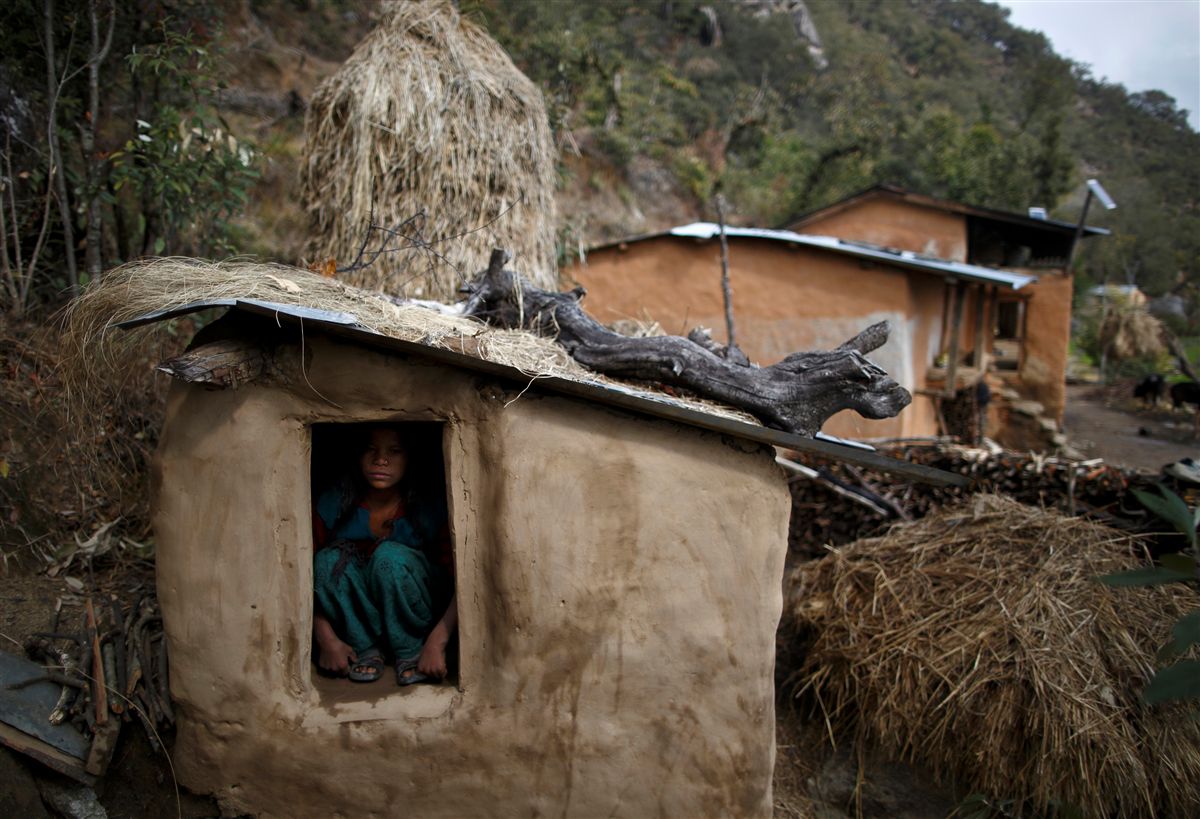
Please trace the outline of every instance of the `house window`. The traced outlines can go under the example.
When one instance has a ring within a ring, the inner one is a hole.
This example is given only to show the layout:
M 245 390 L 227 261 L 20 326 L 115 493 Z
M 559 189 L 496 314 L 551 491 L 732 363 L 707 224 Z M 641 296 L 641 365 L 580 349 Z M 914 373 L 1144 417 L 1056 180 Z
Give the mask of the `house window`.
M 453 684 L 457 678 L 457 642 L 452 625 L 456 614 L 450 611 L 455 592 L 454 551 L 447 507 L 447 475 L 443 445 L 444 425 L 438 422 L 321 423 L 312 426 L 311 488 L 313 528 L 312 676 L 323 700 L 368 699 L 404 690 L 397 682 L 426 685 Z M 404 661 L 414 661 L 424 653 L 432 660 L 445 659 L 446 679 L 425 679 L 418 669 L 404 669 Z M 451 637 L 442 655 L 437 648 L 443 633 Z

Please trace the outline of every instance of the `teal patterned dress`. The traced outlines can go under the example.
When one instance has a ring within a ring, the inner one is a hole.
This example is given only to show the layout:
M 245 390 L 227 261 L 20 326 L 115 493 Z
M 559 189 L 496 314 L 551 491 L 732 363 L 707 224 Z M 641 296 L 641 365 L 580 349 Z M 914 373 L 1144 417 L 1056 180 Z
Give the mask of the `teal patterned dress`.
M 385 538 L 376 539 L 370 530 L 368 509 L 358 501 L 346 502 L 340 492 L 331 489 L 320 497 L 314 517 L 314 594 L 316 610 L 328 619 L 337 635 L 361 657 L 374 648 L 394 661 L 418 656 L 430 631 L 444 615 L 452 593 L 453 559 L 444 506 L 435 501 L 401 504 Z

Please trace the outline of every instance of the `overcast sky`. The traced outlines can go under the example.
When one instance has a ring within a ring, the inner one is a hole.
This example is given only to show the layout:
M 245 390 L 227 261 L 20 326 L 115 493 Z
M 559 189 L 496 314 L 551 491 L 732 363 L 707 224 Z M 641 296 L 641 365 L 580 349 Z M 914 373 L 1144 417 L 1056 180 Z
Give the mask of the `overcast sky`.
M 1019 27 L 1044 32 L 1058 54 L 1091 66 L 1093 76 L 1124 85 L 1129 92 L 1159 89 L 1174 97 L 1178 107 L 1187 110 L 1189 123 L 1194 130 L 1200 130 L 1200 0 L 999 0 L 999 4 L 1011 10 L 1010 21 Z

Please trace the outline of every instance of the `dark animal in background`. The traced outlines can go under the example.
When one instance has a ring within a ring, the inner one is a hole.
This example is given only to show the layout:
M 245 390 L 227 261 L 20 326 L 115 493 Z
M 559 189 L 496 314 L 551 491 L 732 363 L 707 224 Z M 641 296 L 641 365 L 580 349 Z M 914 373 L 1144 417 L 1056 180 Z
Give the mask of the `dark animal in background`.
M 1170 388 L 1170 394 L 1173 405 L 1176 409 L 1183 407 L 1186 404 L 1190 404 L 1200 410 L 1200 383 L 1189 381 L 1172 384 Z
M 1166 395 L 1166 384 L 1164 376 L 1160 374 L 1152 374 L 1144 377 L 1134 388 L 1133 394 L 1135 399 L 1141 399 L 1146 406 L 1156 407 Z

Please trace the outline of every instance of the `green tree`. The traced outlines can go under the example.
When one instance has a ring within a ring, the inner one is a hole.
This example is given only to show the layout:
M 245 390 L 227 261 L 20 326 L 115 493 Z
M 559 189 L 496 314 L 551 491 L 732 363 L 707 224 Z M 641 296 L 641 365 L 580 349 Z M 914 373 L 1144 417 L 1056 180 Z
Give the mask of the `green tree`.
M 69 291 L 106 268 L 148 252 L 198 254 L 233 251 L 235 234 L 230 217 L 241 208 L 257 174 L 254 146 L 233 139 L 218 117 L 211 99 L 220 82 L 216 69 L 217 11 L 197 0 L 138 6 L 107 0 L 22 0 L 0 6 L 0 29 L 6 33 L 6 49 L 0 53 L 0 76 L 10 89 L 7 99 L 0 93 L 0 195 L 0 290 L 7 313 L 20 314 L 40 305 L 51 306 Z M 75 256 L 82 249 L 83 270 Z

